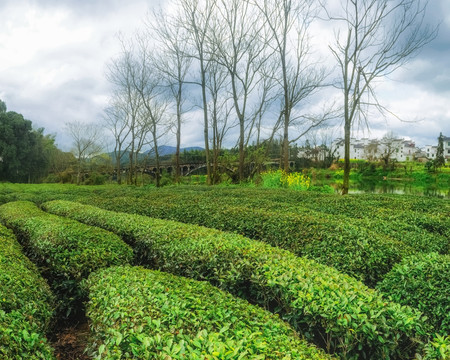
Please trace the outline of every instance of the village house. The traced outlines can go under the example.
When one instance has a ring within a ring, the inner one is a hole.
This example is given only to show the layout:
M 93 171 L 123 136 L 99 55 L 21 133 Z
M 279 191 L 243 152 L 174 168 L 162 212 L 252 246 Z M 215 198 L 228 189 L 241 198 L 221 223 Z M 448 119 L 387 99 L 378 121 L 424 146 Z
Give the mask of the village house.
M 350 159 L 360 159 L 373 161 L 385 159 L 394 160 L 401 162 L 414 160 L 421 161 L 436 159 L 437 145 L 428 145 L 421 149 L 416 146 L 414 141 L 406 139 L 396 138 L 371 139 L 365 138 L 360 139 L 350 138 Z M 333 141 L 331 146 L 336 158 L 344 159 L 344 139 L 338 138 Z M 444 137 L 444 157 L 450 162 L 450 137 Z

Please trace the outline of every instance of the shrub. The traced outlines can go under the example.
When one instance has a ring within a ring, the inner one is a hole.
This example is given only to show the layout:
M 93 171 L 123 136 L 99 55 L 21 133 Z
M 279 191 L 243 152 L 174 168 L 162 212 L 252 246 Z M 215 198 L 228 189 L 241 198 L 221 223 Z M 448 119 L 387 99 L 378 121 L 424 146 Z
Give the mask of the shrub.
M 106 181 L 108 177 L 109 176 L 105 175 L 95 172 L 91 172 L 84 181 L 83 184 L 86 185 L 101 185 L 105 184 Z
M 436 331 L 442 334 L 450 334 L 450 306 L 449 291 L 450 269 L 450 256 L 431 253 L 417 255 L 404 259 L 401 263 L 397 264 L 379 285 L 377 286 L 380 291 L 391 297 L 394 301 L 404 305 L 408 305 L 418 309 L 428 316 Z
M 177 199 L 165 197 L 148 199 L 144 198 L 121 197 L 96 199 L 94 203 L 111 210 L 122 211 L 196 224 L 225 231 L 230 231 L 286 249 L 300 256 L 308 256 L 326 265 L 335 267 L 339 270 L 355 277 L 373 287 L 403 257 L 415 253 L 414 249 L 396 240 L 380 236 L 363 228 L 349 224 L 339 219 L 306 209 L 300 209 L 293 211 L 284 211 L 280 209 L 265 209 L 265 202 L 261 199 L 261 208 L 252 208 L 241 205 L 228 205 L 230 201 L 217 196 L 201 200 L 197 197 Z
M 283 176 L 283 172 L 280 170 L 276 170 L 278 171 L 270 171 L 262 173 L 261 172 L 262 185 L 267 188 L 277 188 L 281 187 L 281 180 Z
M 121 359 L 125 358 L 152 359 L 325 359 L 332 358 L 299 338 L 296 333 L 276 316 L 205 283 L 137 267 L 113 267 L 93 273 L 85 284 L 89 292 L 88 315 L 93 333 L 90 350 L 95 359 Z
M 79 310 L 79 302 L 83 297 L 79 287 L 80 281 L 88 276 L 90 272 L 103 267 L 126 264 L 132 261 L 133 255 L 131 248 L 115 235 L 104 230 L 81 224 L 75 221 L 48 214 L 30 202 L 12 202 L 0 206 L 0 219 L 8 226 L 14 229 L 27 250 L 28 256 L 41 267 L 43 273 L 50 283 L 54 292 L 62 299 L 61 306 L 68 316 L 74 311 Z
M 262 173 L 261 172 L 262 184 L 264 187 L 273 188 L 277 188 L 282 187 L 291 189 L 296 190 L 304 191 L 309 189 L 310 185 L 310 179 L 308 176 L 298 172 L 288 173 L 282 170 L 278 170 L 276 171 L 270 171 Z
M 299 258 L 287 251 L 237 235 L 185 224 L 102 210 L 91 206 L 63 201 L 55 201 L 44 204 L 44 208 L 51 212 L 77 219 L 115 232 L 134 245 L 137 256 L 143 264 L 154 268 L 200 280 L 204 280 L 278 313 L 308 339 L 345 359 L 356 359 L 405 358 L 412 355 L 425 331 L 425 327 L 418 312 L 407 307 L 386 301 L 379 293 L 366 287 L 360 282 L 333 269 L 304 258 Z
M 433 339 L 428 342 L 425 347 L 423 356 L 418 356 L 417 359 L 422 360 L 446 360 L 450 358 L 450 335 L 444 336 L 436 335 Z
M 357 227 L 365 237 L 377 239 L 384 237 L 386 242 L 392 240 L 406 244 L 408 251 L 449 253 L 450 245 L 450 209 L 447 210 L 446 201 L 439 200 L 405 197 L 405 201 L 393 196 L 355 196 L 341 197 L 333 195 L 319 194 L 271 189 L 244 189 L 240 188 L 224 189 L 214 189 L 207 191 L 203 189 L 178 189 L 171 189 L 171 194 L 150 192 L 144 193 L 137 191 L 127 193 L 127 197 L 138 198 L 137 203 L 131 206 L 136 212 L 156 217 L 168 218 L 185 222 L 191 222 L 230 231 L 238 231 L 227 227 L 229 220 L 220 220 L 220 214 L 216 214 L 217 223 L 209 222 L 210 214 L 232 207 L 238 207 L 250 214 L 255 213 L 254 208 L 270 214 L 281 214 L 285 218 L 292 216 L 314 217 L 330 233 L 337 223 Z M 98 204 L 108 202 L 109 195 L 105 194 Z M 294 238 L 296 231 L 292 228 L 289 235 Z M 258 239 L 264 239 L 266 234 L 259 234 Z M 112 210 L 117 210 L 114 206 L 108 207 Z M 423 210 L 428 208 L 429 212 Z
M 39 274 L 36 267 L 23 255 L 21 248 L 11 232 L 0 224 L 0 358 L 5 359 L 54 359 L 53 351 L 48 344 L 45 334 L 48 329 L 54 310 L 54 299 L 46 282 Z

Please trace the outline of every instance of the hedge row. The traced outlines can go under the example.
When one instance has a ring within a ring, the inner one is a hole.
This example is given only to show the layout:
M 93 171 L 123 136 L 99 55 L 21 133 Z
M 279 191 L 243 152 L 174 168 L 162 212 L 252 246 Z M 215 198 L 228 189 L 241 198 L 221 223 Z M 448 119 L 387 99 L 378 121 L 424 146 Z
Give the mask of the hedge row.
M 311 211 L 333 215 L 332 219 L 368 229 L 380 235 L 384 235 L 403 242 L 422 252 L 436 251 L 443 254 L 450 253 L 450 202 L 441 199 L 425 197 L 365 194 L 352 195 L 344 197 L 335 195 L 293 191 L 286 189 L 274 189 L 235 187 L 226 187 L 182 186 L 159 189 L 109 186 L 101 186 L 85 188 L 57 185 L 7 185 L 0 189 L 9 202 L 17 199 L 34 201 L 39 203 L 56 199 L 62 199 L 90 203 L 92 196 L 102 198 L 112 198 L 123 196 L 166 203 L 186 203 L 187 207 L 212 201 L 233 206 L 255 207 L 269 211 L 300 212 Z M 331 217 L 326 215 L 325 220 Z
M 344 359 L 376 359 L 385 358 L 396 359 L 411 358 L 427 330 L 420 313 L 410 308 L 386 301 L 379 293 L 368 288 L 360 282 L 331 268 L 305 258 L 300 258 L 287 251 L 238 235 L 186 224 L 103 210 L 91 206 L 63 201 L 55 201 L 44 204 L 44 208 L 48 211 L 72 218 L 116 232 L 133 245 L 140 261 L 147 266 L 175 274 L 208 281 L 214 285 L 278 313 L 308 339 Z
M 28 257 L 40 267 L 43 274 L 48 280 L 55 294 L 62 300 L 60 304 L 62 312 L 68 317 L 73 311 L 80 310 L 78 305 L 83 296 L 79 286 L 80 281 L 88 276 L 90 272 L 103 267 L 126 264 L 133 260 L 133 250 L 117 236 L 104 230 L 93 227 L 46 213 L 30 202 L 12 202 L 0 206 L 0 220 L 15 231 L 27 251 Z
M 404 208 L 412 204 L 407 199 L 404 204 L 395 197 L 389 197 L 382 201 L 376 196 L 374 201 L 368 198 L 363 201 L 359 196 L 340 197 L 333 195 L 326 195 L 274 190 L 239 188 L 219 188 L 208 191 L 201 188 L 180 189 L 175 188 L 173 193 L 149 191 L 145 194 L 138 190 L 134 193 L 129 191 L 131 197 L 137 197 L 155 204 L 167 203 L 182 204 L 186 208 L 204 207 L 215 203 L 220 206 L 254 208 L 272 212 L 289 214 L 310 215 L 327 222 L 331 217 L 333 222 L 342 222 L 353 225 L 402 242 L 421 252 L 430 252 L 449 253 L 450 247 L 450 212 L 446 208 L 446 202 L 441 200 L 441 213 L 423 213 Z M 389 198 L 397 206 L 392 209 L 387 208 Z M 416 201 L 428 203 L 429 199 Z M 112 198 L 109 194 L 102 196 Z
M 306 256 L 326 265 L 331 266 L 362 281 L 369 286 L 374 287 L 392 267 L 404 257 L 414 254 L 415 250 L 399 241 L 380 236 L 363 228 L 352 225 L 331 216 L 310 211 L 284 212 L 270 211 L 258 208 L 249 208 L 242 206 L 230 206 L 219 199 L 195 203 L 190 201 L 170 202 L 165 199 L 149 201 L 145 199 L 139 199 L 128 197 L 115 197 L 117 198 L 91 199 L 89 203 L 111 210 L 129 212 L 154 217 L 174 220 L 241 234 L 250 238 L 263 241 L 271 245 L 286 249 L 299 256 Z
M 88 352 L 96 359 L 242 359 L 331 359 L 331 357 L 303 340 L 284 322 L 274 315 L 220 290 L 206 283 L 136 267 L 111 267 L 91 274 L 85 285 L 88 289 L 89 297 L 87 312 L 92 332 L 91 344 Z
M 20 246 L 14 237 L 11 231 L 0 225 L 0 359 L 41 359 L 46 360 L 55 358 L 52 349 L 48 343 L 45 334 L 48 329 L 54 310 L 54 299 L 46 282 L 39 274 L 36 267 L 25 257 Z
M 390 236 L 398 235 L 398 239 L 414 244 L 418 234 L 428 238 L 423 240 L 423 244 L 432 239 L 431 235 L 450 237 L 450 202 L 441 199 L 412 196 L 378 195 L 352 195 L 344 197 L 334 195 L 292 191 L 285 189 L 261 189 L 237 187 L 215 188 L 199 187 L 180 187 L 158 190 L 140 190 L 120 189 L 120 194 L 140 198 L 145 198 L 152 201 L 162 197 L 170 198 L 172 202 L 181 202 L 195 200 L 200 202 L 218 199 L 223 203 L 230 205 L 239 205 L 252 206 L 269 210 L 278 210 L 288 211 L 309 209 L 337 216 L 345 216 L 352 224 L 354 219 L 365 219 L 364 225 L 375 231 L 385 233 Z M 110 191 L 106 188 L 101 192 L 103 197 L 112 197 Z M 408 236 L 414 236 L 410 241 Z M 118 196 L 117 191 L 114 196 Z M 367 220 L 371 220 L 370 224 Z
M 390 296 L 394 301 L 404 305 L 412 306 L 420 310 L 427 316 L 437 332 L 446 335 L 450 334 L 450 256 L 432 253 L 417 255 L 404 259 L 401 263 L 397 264 L 381 283 L 377 286 L 380 291 Z
M 404 236 L 405 231 L 431 235 L 450 236 L 450 202 L 435 198 L 411 196 L 379 195 L 372 194 L 368 195 L 361 194 L 342 197 L 334 195 L 301 193 L 287 190 L 232 188 L 213 189 L 209 192 L 195 189 L 179 191 L 177 196 L 185 196 L 189 190 L 191 196 L 202 198 L 212 196 L 226 197 L 228 203 L 238 200 L 252 205 L 252 199 L 256 199 L 259 205 L 265 208 L 269 206 L 286 209 L 292 206 L 311 209 L 337 216 L 344 215 L 351 219 L 358 219 L 373 220 L 370 224 L 370 229 L 381 222 L 386 229 L 402 229 L 400 236 Z M 383 230 L 382 226 L 375 231 Z

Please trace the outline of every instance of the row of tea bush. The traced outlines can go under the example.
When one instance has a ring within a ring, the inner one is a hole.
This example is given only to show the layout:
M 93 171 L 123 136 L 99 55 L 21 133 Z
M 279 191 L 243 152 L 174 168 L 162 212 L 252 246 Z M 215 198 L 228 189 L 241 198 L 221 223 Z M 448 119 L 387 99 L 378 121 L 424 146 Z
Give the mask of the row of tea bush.
M 300 258 L 287 251 L 234 234 L 187 224 L 104 210 L 92 206 L 63 201 L 53 201 L 43 205 L 45 210 L 59 215 L 68 217 L 115 232 L 121 236 L 134 247 L 140 263 L 163 271 L 207 281 L 230 292 L 278 313 L 309 340 L 345 359 L 411 358 L 429 330 L 418 312 L 408 307 L 389 302 L 377 292 L 368 288 L 357 280 L 334 269 L 304 258 Z
M 395 264 L 405 257 L 416 253 L 415 249 L 403 242 L 379 235 L 362 227 L 353 225 L 327 214 L 313 213 L 307 210 L 287 212 L 233 205 L 229 205 L 219 198 L 202 202 L 197 202 L 186 200 L 175 202 L 168 202 L 165 198 L 150 200 L 130 197 L 90 198 L 89 203 L 106 209 L 139 214 L 159 218 L 174 220 L 241 234 L 250 238 L 263 241 L 271 245 L 289 250 L 299 256 L 307 256 L 323 264 L 331 266 L 360 280 L 369 286 L 374 287 Z
M 46 282 L 40 275 L 36 267 L 23 253 L 21 247 L 10 230 L 0 225 L 0 359 L 33 359 L 50 360 L 55 359 L 53 350 L 49 345 L 45 335 L 49 328 L 55 309 L 55 300 Z
M 5 225 L 14 230 L 20 241 L 24 245 L 28 257 L 39 266 L 44 276 L 49 282 L 52 290 L 60 300 L 58 312 L 62 317 L 76 316 L 78 311 L 82 311 L 79 305 L 83 298 L 83 294 L 80 288 L 80 282 L 92 272 L 99 268 L 130 263 L 133 259 L 133 250 L 116 235 L 101 229 L 83 224 L 72 220 L 49 214 L 41 210 L 32 202 L 19 201 L 5 204 L 0 207 L 0 219 Z
M 84 285 L 89 292 L 89 301 L 87 307 L 87 314 L 91 322 L 93 337 L 89 350 L 93 358 L 100 359 L 253 359 L 267 359 L 280 360 L 286 359 L 332 360 L 331 356 L 312 346 L 302 339 L 284 322 L 274 315 L 218 289 L 205 282 L 201 282 L 137 267 L 111 267 L 92 274 Z
M 337 221 L 341 221 L 376 232 L 406 243 L 421 251 L 436 251 L 442 253 L 448 253 L 449 249 L 450 227 L 450 207 L 447 201 L 439 199 L 419 198 L 405 198 L 393 196 L 376 196 L 369 197 L 362 195 L 344 197 L 340 196 L 302 193 L 287 191 L 241 188 L 212 188 L 192 187 L 190 188 L 176 188 L 170 192 L 166 190 L 158 191 L 153 190 L 144 192 L 140 190 L 128 191 L 121 191 L 114 196 L 119 196 L 123 192 L 129 196 L 147 200 L 153 202 L 164 199 L 168 202 L 202 206 L 211 202 L 217 202 L 231 206 L 237 206 L 262 209 L 273 212 L 309 214 L 316 216 L 320 219 L 323 214 L 330 215 Z M 424 209 L 418 211 L 416 203 L 423 204 Z M 110 194 L 106 191 L 102 193 L 102 198 L 108 198 Z
M 99 359 L 146 358 L 165 359 L 169 356 L 173 359 L 218 359 L 256 358 L 273 359 L 302 359 L 331 360 L 332 357 L 301 339 L 292 328 L 275 316 L 242 300 L 235 299 L 210 285 L 131 267 L 111 268 L 112 265 L 130 263 L 132 259 L 131 249 L 115 235 L 104 230 L 44 212 L 31 203 L 21 201 L 0 206 L 0 218 L 15 230 L 25 244 L 29 255 L 39 263 L 49 279 L 65 311 L 80 311 L 83 307 L 79 305 L 85 296 L 89 296 L 88 316 L 91 322 L 90 355 Z M 47 345 L 44 335 L 48 328 L 52 312 L 47 310 L 50 299 L 41 299 L 43 289 L 48 298 L 53 298 L 44 280 L 37 274 L 37 270 L 23 254 L 18 243 L 11 245 L 5 241 L 14 253 L 5 246 L 5 257 L 13 255 L 21 260 L 23 264 L 9 261 L 0 273 L 1 281 L 0 294 L 3 298 L 1 314 L 0 353 L 8 359 L 54 359 L 52 349 Z M 107 270 L 85 280 L 91 273 L 103 268 Z M 19 281 L 19 270 L 24 278 Z M 20 298 L 15 302 L 11 301 L 16 297 Z

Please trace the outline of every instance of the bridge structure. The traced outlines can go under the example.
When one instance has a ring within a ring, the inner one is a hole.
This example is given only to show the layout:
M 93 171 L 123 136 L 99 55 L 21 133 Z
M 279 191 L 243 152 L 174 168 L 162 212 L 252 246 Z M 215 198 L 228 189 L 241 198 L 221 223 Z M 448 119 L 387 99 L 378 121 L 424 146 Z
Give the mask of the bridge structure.
M 181 176 L 188 176 L 197 171 L 206 168 L 206 163 L 187 163 L 183 164 L 180 164 L 180 172 Z M 156 165 L 148 165 L 144 167 L 138 167 L 138 171 L 152 176 L 156 175 L 157 170 Z M 161 174 L 165 170 L 169 174 L 175 173 L 176 164 L 162 164 L 159 168 Z M 280 163 L 279 161 L 271 161 L 264 164 L 268 167 L 278 167 Z M 290 161 L 289 164 L 290 167 L 294 167 L 295 163 L 294 161 Z M 238 165 L 236 162 L 235 166 L 237 170 Z M 211 167 L 213 166 L 211 163 Z
M 206 163 L 188 163 L 184 164 L 180 164 L 180 174 L 183 176 L 187 176 L 198 170 L 206 167 Z M 138 171 L 150 175 L 155 175 L 157 171 L 156 165 L 148 165 L 144 167 L 138 167 Z M 164 170 L 168 173 L 171 174 L 175 173 L 176 165 L 174 164 L 163 164 L 159 166 L 160 172 L 161 174 Z

